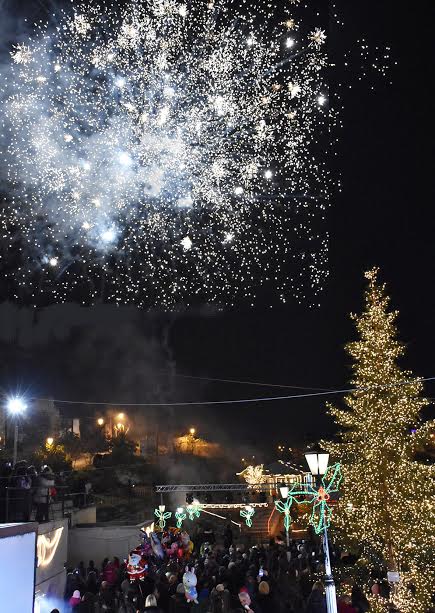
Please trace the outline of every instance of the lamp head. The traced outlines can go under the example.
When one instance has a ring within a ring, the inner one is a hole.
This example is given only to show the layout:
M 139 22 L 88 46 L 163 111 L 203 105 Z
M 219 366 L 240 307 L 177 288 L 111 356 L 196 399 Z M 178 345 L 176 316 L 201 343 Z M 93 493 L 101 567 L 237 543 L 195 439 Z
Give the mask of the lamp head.
M 313 476 L 323 476 L 326 472 L 328 467 L 329 457 L 329 453 L 323 451 L 318 448 L 305 452 L 305 457 L 309 467 L 310 471 Z
M 7 409 L 10 414 L 15 415 L 21 414 L 26 410 L 27 406 L 22 397 L 12 397 L 8 399 L 7 404 Z
M 288 497 L 289 491 L 289 487 L 284 483 L 279 486 L 279 488 L 280 494 L 283 499 L 287 499 Z

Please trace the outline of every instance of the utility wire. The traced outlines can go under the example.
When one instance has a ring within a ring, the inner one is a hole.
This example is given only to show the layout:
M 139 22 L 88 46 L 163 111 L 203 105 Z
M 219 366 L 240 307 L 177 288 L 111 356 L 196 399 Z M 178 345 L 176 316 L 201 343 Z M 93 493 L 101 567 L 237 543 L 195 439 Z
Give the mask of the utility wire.
M 332 395 L 362 391 L 367 391 L 385 389 L 392 387 L 408 385 L 418 382 L 434 381 L 435 377 L 419 378 L 412 381 L 407 381 L 396 383 L 376 386 L 368 388 L 352 388 L 333 390 L 303 394 L 268 397 L 261 397 L 245 399 L 220 400 L 210 401 L 177 402 L 151 403 L 135 403 L 91 401 L 52 399 L 55 402 L 62 404 L 97 405 L 115 405 L 125 407 L 155 407 L 190 406 L 236 404 L 241 404 L 276 401 Z M 45 398 L 33 398 L 33 400 L 49 400 Z
M 275 384 L 260 382 L 240 380 L 227 379 L 221 378 L 214 378 L 202 376 L 198 376 L 175 373 L 173 373 L 172 376 L 184 378 L 208 381 L 217 382 L 221 382 L 233 384 L 238 384 L 256 386 L 275 388 L 290 389 L 296 389 L 316 391 L 331 391 L 331 388 L 323 388 L 306 386 Z M 171 376 L 171 373 L 167 373 L 167 371 L 163 371 L 169 376 Z

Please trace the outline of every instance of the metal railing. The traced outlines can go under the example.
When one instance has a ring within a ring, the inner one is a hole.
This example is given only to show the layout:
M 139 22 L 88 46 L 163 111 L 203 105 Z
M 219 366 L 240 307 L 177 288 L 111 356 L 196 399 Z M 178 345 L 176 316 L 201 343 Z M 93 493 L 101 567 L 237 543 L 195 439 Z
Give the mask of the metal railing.
M 0 523 L 31 521 L 32 520 L 42 522 L 55 518 L 56 513 L 62 517 L 68 516 L 68 511 L 74 508 L 83 508 L 94 503 L 94 498 L 92 493 L 83 492 L 73 492 L 69 486 L 56 486 L 44 488 L 39 487 L 23 488 L 7 486 L 0 488 Z

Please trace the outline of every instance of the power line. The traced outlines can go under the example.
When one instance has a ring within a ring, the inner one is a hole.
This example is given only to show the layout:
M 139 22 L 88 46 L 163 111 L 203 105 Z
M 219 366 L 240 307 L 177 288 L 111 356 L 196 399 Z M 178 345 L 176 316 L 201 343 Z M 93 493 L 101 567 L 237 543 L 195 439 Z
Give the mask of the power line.
M 269 397 L 261 397 L 245 399 L 220 400 L 208 401 L 169 402 L 159 403 L 135 403 L 113 402 L 90 401 L 55 399 L 50 399 L 61 404 L 96 405 L 115 405 L 125 407 L 155 407 L 194 406 L 218 405 L 231 404 L 244 404 L 260 402 L 264 402 L 288 400 L 302 398 L 316 397 L 356 392 L 360 391 L 363 392 L 413 384 L 419 382 L 431 381 L 435 380 L 435 377 L 419 378 L 412 381 L 407 381 L 390 384 L 380 385 L 368 388 L 350 388 L 300 394 Z M 49 400 L 46 398 L 33 398 L 33 400 Z
M 221 382 L 233 384 L 238 384 L 273 388 L 292 389 L 296 389 L 318 391 L 332 391 L 328 388 L 323 388 L 306 386 L 277 384 L 261 382 L 250 381 L 219 378 L 214 378 L 210 377 L 189 375 L 176 373 L 174 372 L 172 376 L 183 378 L 193 379 L 216 382 Z M 164 372 L 169 375 L 168 376 L 172 375 L 166 371 Z

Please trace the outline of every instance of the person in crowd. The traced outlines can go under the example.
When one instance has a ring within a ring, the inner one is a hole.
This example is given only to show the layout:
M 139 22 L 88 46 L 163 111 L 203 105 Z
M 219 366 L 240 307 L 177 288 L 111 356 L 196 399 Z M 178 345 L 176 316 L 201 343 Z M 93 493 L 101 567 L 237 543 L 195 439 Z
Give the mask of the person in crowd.
M 327 613 L 326 600 L 323 586 L 321 582 L 315 582 L 312 587 L 312 591 L 307 600 L 306 613 Z
M 171 613 L 185 613 L 190 612 L 190 607 L 187 603 L 185 596 L 185 589 L 183 583 L 179 583 L 177 586 L 175 595 L 172 598 L 172 604 Z
M 278 602 L 277 600 L 271 591 L 270 584 L 266 581 L 260 581 L 258 588 L 258 592 L 257 601 L 261 609 L 262 613 L 276 613 L 279 608 Z
M 37 487 L 34 498 L 37 508 L 36 521 L 41 523 L 42 522 L 49 521 L 49 502 L 55 483 L 54 476 L 49 466 L 45 466 L 38 478 L 37 483 Z
M 108 562 L 105 566 L 102 575 L 103 582 L 106 582 L 112 586 L 112 587 L 116 585 L 118 580 L 118 569 L 115 562 Z
M 216 587 L 212 589 L 210 596 L 210 600 L 209 609 L 210 613 L 230 613 L 231 600 L 231 596 L 229 591 L 223 583 L 218 583 Z
M 77 569 L 82 581 L 85 581 L 86 579 L 86 570 L 83 561 L 80 561 L 78 566 Z
M 357 610 L 352 606 L 351 601 L 351 597 L 348 595 L 343 595 L 338 599 L 337 603 L 337 607 L 338 613 L 357 613 Z
M 32 503 L 31 487 L 32 481 L 30 477 L 27 473 L 27 462 L 24 460 L 15 465 L 10 483 L 9 498 L 15 519 L 19 521 L 28 522 L 30 518 Z
M 79 590 L 74 590 L 73 594 L 69 600 L 69 604 L 74 610 L 74 607 L 80 604 L 81 600 L 81 595 Z
M 157 600 L 154 594 L 151 594 L 146 597 L 144 612 L 145 611 L 149 613 L 161 613 L 161 609 L 157 607 Z
M 257 604 L 252 601 L 251 597 L 247 591 L 242 590 L 239 594 L 239 598 L 240 606 L 238 610 L 249 613 L 262 613 L 261 608 Z
M 351 599 L 351 603 L 355 610 L 359 613 L 367 613 L 370 609 L 370 605 L 366 597 L 360 587 L 354 585 L 352 588 Z
M 96 572 L 95 564 L 94 560 L 89 560 L 89 563 L 87 569 L 86 575 L 88 576 L 90 572 Z
M 73 608 L 73 613 L 95 613 L 95 596 L 91 593 L 85 592 L 82 598 L 80 603 Z
M 85 585 L 86 592 L 91 593 L 95 595 L 98 593 L 98 587 L 97 574 L 94 570 L 90 570 L 88 574 Z
M 113 588 L 108 582 L 103 580 L 101 584 L 100 591 L 98 597 L 98 603 L 101 611 L 103 611 L 106 613 L 116 613 L 117 611 L 118 601 L 115 594 L 115 590 Z
M 229 550 L 230 548 L 233 544 L 233 532 L 230 524 L 227 524 L 224 534 L 224 548 Z

